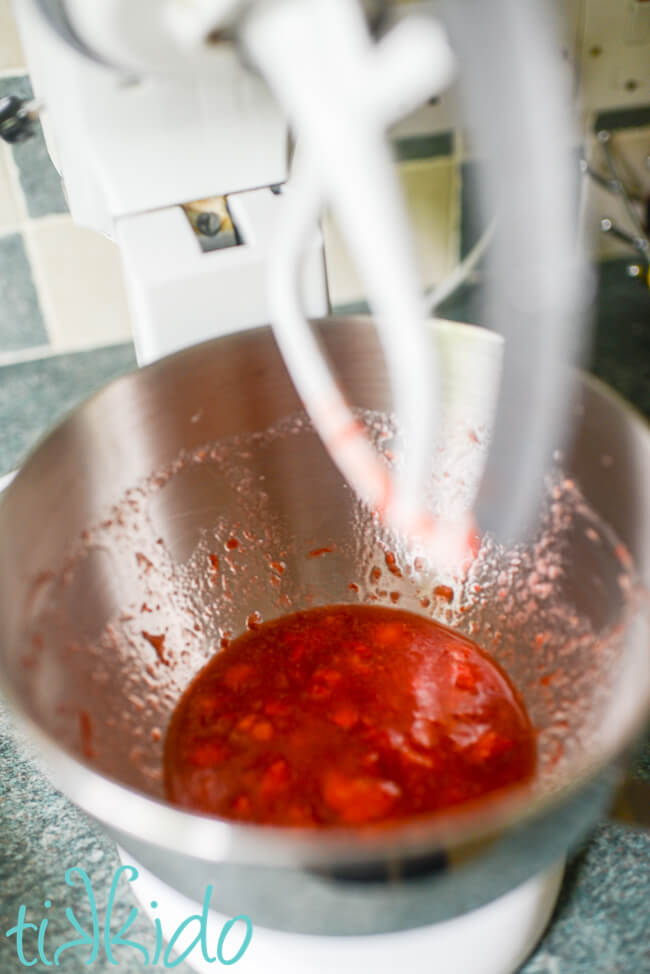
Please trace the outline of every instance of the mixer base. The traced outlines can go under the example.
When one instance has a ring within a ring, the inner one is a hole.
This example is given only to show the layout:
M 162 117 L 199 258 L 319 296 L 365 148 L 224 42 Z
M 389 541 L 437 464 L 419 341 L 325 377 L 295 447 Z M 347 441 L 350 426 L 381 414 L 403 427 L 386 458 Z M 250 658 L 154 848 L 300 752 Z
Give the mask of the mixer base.
M 564 871 L 564 861 L 560 861 L 515 889 L 482 907 L 456 918 L 430 926 L 397 932 L 362 936 L 331 937 L 289 933 L 255 926 L 249 946 L 233 967 L 240 974 L 329 974 L 357 974 L 361 971 L 370 971 L 374 974 L 392 974 L 396 969 L 407 970 L 411 974 L 512 974 L 531 952 L 546 927 L 558 895 Z M 166 941 L 189 916 L 201 913 L 201 906 L 176 892 L 134 861 L 127 853 L 118 849 L 122 862 L 137 867 L 139 880 L 131 887 L 148 917 L 159 920 Z M 223 966 L 218 960 L 210 962 L 204 959 L 198 944 L 184 961 L 199 974 L 211 974 Z M 207 942 L 213 955 L 224 925 L 230 918 L 210 910 L 207 925 Z M 234 956 L 244 937 L 234 927 L 223 949 L 226 960 Z M 177 942 L 179 952 L 187 948 L 197 935 L 196 921 Z

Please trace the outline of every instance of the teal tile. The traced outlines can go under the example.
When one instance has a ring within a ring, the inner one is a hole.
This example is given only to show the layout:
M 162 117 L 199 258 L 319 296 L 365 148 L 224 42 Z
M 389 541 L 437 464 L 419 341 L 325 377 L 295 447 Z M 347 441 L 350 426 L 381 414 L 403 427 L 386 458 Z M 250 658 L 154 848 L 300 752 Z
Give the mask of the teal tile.
M 15 233 L 0 238 L 0 353 L 48 344 L 48 336 L 32 277 L 30 264 L 26 254 L 22 235 Z
M 52 163 L 48 153 L 40 125 L 37 124 L 35 134 L 28 141 L 12 146 L 11 150 L 17 166 L 29 216 L 35 219 L 50 214 L 68 212 L 59 175 Z M 23 98 L 33 98 L 31 85 L 27 76 L 0 78 L 0 97 L 13 94 Z
M 426 136 L 417 136 L 404 138 L 396 140 L 394 144 L 394 152 L 396 159 L 400 162 L 444 156 L 452 156 L 454 149 L 454 134 L 451 130 Z
M 481 171 L 481 163 L 474 161 L 466 161 L 460 164 L 461 186 L 461 208 L 460 239 L 461 257 L 465 256 L 479 239 L 483 231 L 485 224 L 479 202 Z
M 650 126 L 650 106 L 608 111 L 600 113 L 596 118 L 594 125 L 594 131 L 606 130 L 613 131 L 620 129 L 644 127 L 645 126 Z
M 370 314 L 371 312 L 368 302 L 360 299 L 359 301 L 336 305 L 331 309 L 334 316 L 349 316 Z
M 0 474 L 17 466 L 37 440 L 76 404 L 110 380 L 134 368 L 136 363 L 132 344 L 126 344 L 81 352 L 59 355 L 0 368 Z
M 592 348 L 592 359 L 591 370 L 607 383 L 615 388 L 650 420 L 650 290 L 641 283 L 628 277 L 626 269 L 630 263 L 629 259 L 618 259 L 601 263 L 599 267 L 599 275 L 595 333 Z

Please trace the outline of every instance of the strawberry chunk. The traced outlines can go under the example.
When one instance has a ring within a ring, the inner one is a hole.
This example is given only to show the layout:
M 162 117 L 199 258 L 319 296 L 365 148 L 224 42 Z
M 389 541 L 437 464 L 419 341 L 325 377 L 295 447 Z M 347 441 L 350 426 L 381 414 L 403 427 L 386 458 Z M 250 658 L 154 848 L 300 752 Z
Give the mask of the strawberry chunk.
M 263 796 L 267 798 L 271 797 L 275 794 L 284 790 L 289 783 L 290 775 L 289 766 L 284 758 L 276 758 L 263 774 L 260 785 L 260 791 Z
M 254 672 L 253 668 L 250 664 L 239 662 L 230 666 L 224 675 L 223 681 L 228 688 L 232 690 L 238 690 L 244 686 L 250 679 Z
M 336 770 L 328 770 L 323 778 L 322 793 L 325 801 L 339 816 L 341 821 L 346 824 L 359 824 L 384 818 L 401 796 L 401 790 L 395 782 L 366 776 L 349 777 Z
M 403 627 L 401 623 L 386 622 L 388 623 L 381 623 L 375 626 L 373 635 L 377 644 L 383 647 L 397 645 L 403 637 L 404 633 Z
M 191 764 L 197 767 L 206 768 L 213 767 L 224 761 L 228 754 L 228 750 L 225 743 L 211 740 L 199 742 L 192 751 L 189 759 Z
M 502 736 L 495 731 L 491 729 L 484 732 L 472 746 L 470 750 L 471 759 L 476 762 L 485 762 L 503 755 L 513 748 L 513 743 L 511 739 Z
M 342 706 L 335 710 L 331 718 L 334 723 L 345 730 L 351 729 L 358 721 L 358 712 L 353 706 Z
M 478 675 L 474 667 L 467 663 L 463 662 L 455 662 L 453 668 L 453 677 L 455 688 L 468 692 L 474 696 L 477 692 L 477 681 Z

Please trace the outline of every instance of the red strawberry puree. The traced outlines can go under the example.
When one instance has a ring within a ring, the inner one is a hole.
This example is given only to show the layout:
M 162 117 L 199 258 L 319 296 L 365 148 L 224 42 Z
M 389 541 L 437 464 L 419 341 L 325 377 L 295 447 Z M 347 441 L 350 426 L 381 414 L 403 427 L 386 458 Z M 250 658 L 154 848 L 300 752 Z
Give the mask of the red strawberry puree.
M 521 700 L 503 671 L 470 640 L 428 619 L 397 609 L 351 605 L 338 605 L 291 614 L 260 625 L 236 639 L 209 662 L 186 691 L 173 714 L 166 741 L 165 778 L 169 800 L 183 807 L 238 821 L 283 826 L 355 826 L 403 819 L 461 804 L 531 778 L 537 761 L 534 733 Z

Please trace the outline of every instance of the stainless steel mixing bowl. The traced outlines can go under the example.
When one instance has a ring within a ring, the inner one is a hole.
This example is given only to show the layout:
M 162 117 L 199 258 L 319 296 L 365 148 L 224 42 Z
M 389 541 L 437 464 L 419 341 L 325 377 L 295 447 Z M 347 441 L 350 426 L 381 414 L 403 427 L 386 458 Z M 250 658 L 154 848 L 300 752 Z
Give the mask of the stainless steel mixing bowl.
M 34 452 L 0 502 L 0 682 L 6 696 L 40 747 L 55 784 L 104 825 L 130 855 L 170 884 L 200 902 L 207 882 L 214 884 L 213 906 L 227 915 L 245 910 L 259 925 L 299 931 L 354 934 L 407 928 L 456 915 L 498 896 L 564 855 L 600 817 L 620 773 L 620 762 L 643 721 L 649 694 L 647 622 L 637 588 L 650 582 L 650 436 L 642 418 L 594 379 L 578 382 L 575 444 L 549 474 L 548 503 L 537 539 L 508 550 L 487 538 L 470 572 L 461 579 L 411 563 L 397 541 L 385 538 L 346 487 L 302 413 L 269 329 L 257 329 L 189 349 L 111 384 L 76 410 Z M 458 626 L 495 654 L 520 688 L 539 733 L 540 772 L 534 787 L 464 810 L 380 831 L 311 833 L 237 825 L 171 808 L 164 800 L 160 770 L 165 727 L 179 694 L 227 634 L 242 632 L 252 611 L 266 618 L 305 606 L 360 600 L 395 603 Z M 453 508 L 479 479 L 497 395 L 501 346 L 486 330 L 440 323 L 430 333 L 440 347 L 445 379 L 445 440 L 432 459 L 433 496 Z M 320 335 L 350 395 L 380 447 L 392 446 L 387 377 L 375 332 L 368 318 L 320 322 Z M 396 546 L 404 577 L 386 571 L 386 546 Z M 455 590 L 451 604 L 433 593 L 441 582 Z M 509 485 L 494 481 L 486 489 L 503 492 Z

